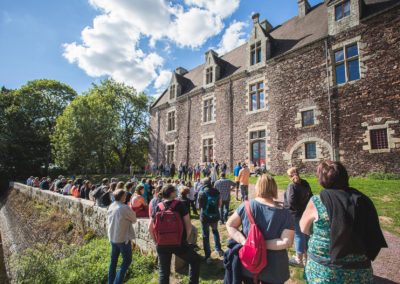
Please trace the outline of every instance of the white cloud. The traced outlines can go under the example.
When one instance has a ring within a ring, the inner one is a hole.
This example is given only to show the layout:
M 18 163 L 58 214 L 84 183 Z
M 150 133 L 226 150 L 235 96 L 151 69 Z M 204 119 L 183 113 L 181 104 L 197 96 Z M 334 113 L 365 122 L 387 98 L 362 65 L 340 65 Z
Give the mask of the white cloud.
M 172 76 L 172 72 L 168 70 L 161 70 L 159 75 L 154 82 L 154 86 L 157 90 L 157 92 L 161 92 L 165 90 L 169 84 L 171 80 Z
M 240 0 L 185 0 L 186 5 L 193 5 L 207 10 L 224 18 L 231 15 L 239 6 L 240 2 Z
M 71 63 L 75 63 L 91 77 L 110 76 L 116 80 L 135 86 L 139 90 L 145 89 L 152 81 L 157 80 L 160 87 L 167 74 L 162 69 L 164 61 L 156 51 L 145 51 L 139 47 L 143 38 L 148 38 L 150 48 L 155 49 L 157 41 L 172 42 L 181 47 L 199 48 L 211 37 L 220 33 L 224 27 L 223 20 L 237 9 L 240 0 L 184 0 L 185 5 L 168 3 L 167 0 L 149 0 L 143 1 L 121 0 L 88 0 L 91 5 L 99 10 L 101 14 L 95 17 L 92 26 L 84 29 L 81 34 L 82 43 L 75 42 L 64 44 L 64 57 Z
M 245 43 L 247 39 L 247 33 L 244 32 L 244 29 L 248 26 L 247 23 L 243 22 L 238 22 L 234 21 L 225 31 L 225 32 L 216 50 L 218 54 L 222 55 Z

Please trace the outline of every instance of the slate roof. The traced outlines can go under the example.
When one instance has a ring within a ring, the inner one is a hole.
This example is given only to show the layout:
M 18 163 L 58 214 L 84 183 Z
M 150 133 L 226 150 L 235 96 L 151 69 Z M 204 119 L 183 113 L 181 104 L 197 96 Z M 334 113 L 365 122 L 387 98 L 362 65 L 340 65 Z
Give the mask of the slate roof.
M 328 34 L 328 16 L 326 2 L 314 6 L 305 17 L 300 18 L 296 16 L 292 18 L 280 25 L 272 29 L 269 35 L 272 41 L 272 57 L 278 56 L 302 47 L 319 39 L 326 37 Z M 218 64 L 221 68 L 221 74 L 220 79 L 239 73 L 247 68 L 246 60 L 247 58 L 246 54 L 247 42 L 218 58 Z M 182 87 L 182 95 L 189 92 L 202 87 L 203 83 L 203 72 L 205 63 L 194 68 L 184 75 L 176 75 L 178 80 Z M 362 13 L 362 17 L 364 18 L 394 5 L 400 2 L 400 0 L 363 0 Z M 152 107 L 160 106 L 168 101 L 167 90 L 155 101 Z

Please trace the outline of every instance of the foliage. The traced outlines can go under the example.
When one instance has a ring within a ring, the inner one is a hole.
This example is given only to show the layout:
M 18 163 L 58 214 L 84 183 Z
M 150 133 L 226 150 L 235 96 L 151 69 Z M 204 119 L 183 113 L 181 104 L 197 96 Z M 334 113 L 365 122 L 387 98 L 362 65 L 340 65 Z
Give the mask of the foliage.
M 56 130 L 52 138 L 54 156 L 57 164 L 70 170 L 85 174 L 95 172 L 110 172 L 118 166 L 120 172 L 124 172 L 130 163 L 143 164 L 147 148 L 148 116 L 149 101 L 146 95 L 142 93 L 138 94 L 134 88 L 116 82 L 110 79 L 102 81 L 99 85 L 95 85 L 84 95 L 76 98 L 65 110 L 57 120 Z
M 54 284 L 61 283 L 65 284 L 106 283 L 107 277 L 110 253 L 110 247 L 109 242 L 105 239 L 95 239 L 80 247 L 75 245 L 64 245 L 62 249 L 57 251 L 51 248 L 51 246 L 39 245 L 26 250 L 22 257 L 13 259 L 13 266 L 16 272 L 18 283 L 50 283 Z M 152 256 L 146 256 L 135 251 L 133 253 L 133 261 L 126 275 L 126 280 L 130 283 L 145 283 L 154 280 L 155 260 Z
M 0 92 L 0 176 L 7 176 L 11 178 L 16 178 L 33 174 L 37 175 L 41 174 L 43 175 L 47 174 L 47 169 L 51 159 L 49 154 L 50 144 L 49 135 L 53 130 L 55 122 L 55 118 L 61 113 L 66 105 L 76 96 L 76 92 L 68 86 L 57 81 L 51 80 L 36 80 L 30 82 L 16 90 L 9 90 L 3 87 Z M 43 173 L 40 171 L 43 165 L 45 169 Z

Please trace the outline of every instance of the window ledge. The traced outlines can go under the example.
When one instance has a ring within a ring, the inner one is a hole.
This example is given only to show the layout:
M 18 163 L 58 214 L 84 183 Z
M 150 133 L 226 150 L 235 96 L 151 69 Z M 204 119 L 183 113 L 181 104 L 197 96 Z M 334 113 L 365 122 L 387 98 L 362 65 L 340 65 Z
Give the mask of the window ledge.
M 312 124 L 314 125 L 302 126 L 299 128 L 303 129 L 311 129 L 317 126 L 317 124 Z
M 247 110 L 246 115 L 250 115 L 259 113 L 267 111 L 267 108 L 265 108 L 261 109 L 252 111 L 248 111 Z
M 385 149 L 371 149 L 367 150 L 370 152 L 368 153 L 375 154 L 384 153 L 388 153 L 392 150 L 389 148 Z
M 200 124 L 203 126 L 208 125 L 216 123 L 216 120 L 211 120 L 213 121 L 203 122 Z
M 349 85 L 354 84 L 362 79 L 360 77 L 359 79 L 345 82 L 346 83 L 336 84 L 335 87 L 339 88 L 345 86 L 349 84 Z
M 308 162 L 318 162 L 322 160 L 317 158 L 313 159 L 308 159 L 304 158 L 303 161 Z

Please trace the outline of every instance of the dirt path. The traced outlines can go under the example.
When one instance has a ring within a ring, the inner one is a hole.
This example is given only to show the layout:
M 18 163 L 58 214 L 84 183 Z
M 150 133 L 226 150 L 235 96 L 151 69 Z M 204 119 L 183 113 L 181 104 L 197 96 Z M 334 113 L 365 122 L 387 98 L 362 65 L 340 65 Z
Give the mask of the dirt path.
M 383 248 L 378 256 L 372 264 L 375 277 L 375 283 L 382 284 L 400 283 L 400 237 L 386 231 L 384 231 L 384 235 L 386 240 L 388 244 L 388 248 Z M 249 192 L 250 197 L 253 197 L 254 193 L 254 185 L 250 185 Z M 285 192 L 280 190 L 278 196 L 278 201 L 283 201 L 283 193 Z

